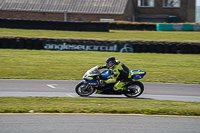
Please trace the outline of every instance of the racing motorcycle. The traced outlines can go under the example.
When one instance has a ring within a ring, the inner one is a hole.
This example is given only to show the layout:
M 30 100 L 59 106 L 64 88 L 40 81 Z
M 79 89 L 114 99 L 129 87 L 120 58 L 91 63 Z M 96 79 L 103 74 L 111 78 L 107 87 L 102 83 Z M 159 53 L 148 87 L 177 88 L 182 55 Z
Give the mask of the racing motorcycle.
M 83 79 L 75 88 L 76 93 L 81 96 L 84 97 L 86 97 L 93 94 L 93 93 L 98 94 L 118 95 L 125 95 L 126 97 L 133 98 L 140 96 L 143 92 L 144 90 L 144 86 L 142 82 L 138 81 L 139 79 L 143 78 L 146 74 L 146 72 L 145 71 L 137 70 L 131 70 L 131 78 L 132 80 L 124 87 L 126 87 L 126 91 L 120 92 L 115 91 L 114 92 L 113 87 L 115 83 L 107 84 L 103 83 L 100 83 L 100 80 L 107 80 L 111 78 L 114 72 L 112 70 L 108 70 L 108 69 L 100 71 L 98 68 L 98 66 L 96 66 L 90 69 L 84 74 Z

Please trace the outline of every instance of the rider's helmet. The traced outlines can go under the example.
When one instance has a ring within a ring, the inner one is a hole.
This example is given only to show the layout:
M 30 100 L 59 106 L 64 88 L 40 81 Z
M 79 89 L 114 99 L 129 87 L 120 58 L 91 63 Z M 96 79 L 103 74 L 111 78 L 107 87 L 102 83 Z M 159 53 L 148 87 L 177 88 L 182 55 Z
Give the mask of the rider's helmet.
M 111 69 L 115 66 L 116 62 L 115 57 L 110 57 L 106 59 L 106 67 L 109 69 Z

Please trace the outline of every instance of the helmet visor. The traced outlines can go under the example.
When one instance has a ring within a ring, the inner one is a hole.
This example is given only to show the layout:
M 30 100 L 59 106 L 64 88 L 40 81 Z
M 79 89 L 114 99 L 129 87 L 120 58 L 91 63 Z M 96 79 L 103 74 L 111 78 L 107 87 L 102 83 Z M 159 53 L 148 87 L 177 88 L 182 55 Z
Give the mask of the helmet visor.
M 115 63 L 112 61 L 108 61 L 110 62 L 106 63 L 106 67 L 109 69 L 113 67 Z

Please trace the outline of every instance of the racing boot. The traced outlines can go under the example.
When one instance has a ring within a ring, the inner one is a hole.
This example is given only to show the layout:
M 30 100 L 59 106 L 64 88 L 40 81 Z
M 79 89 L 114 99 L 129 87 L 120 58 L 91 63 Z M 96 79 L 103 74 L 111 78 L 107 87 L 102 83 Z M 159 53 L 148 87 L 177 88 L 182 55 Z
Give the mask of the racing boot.
M 127 90 L 127 88 L 125 87 L 120 88 L 120 89 L 115 86 L 114 85 L 113 90 L 121 94 L 126 92 Z

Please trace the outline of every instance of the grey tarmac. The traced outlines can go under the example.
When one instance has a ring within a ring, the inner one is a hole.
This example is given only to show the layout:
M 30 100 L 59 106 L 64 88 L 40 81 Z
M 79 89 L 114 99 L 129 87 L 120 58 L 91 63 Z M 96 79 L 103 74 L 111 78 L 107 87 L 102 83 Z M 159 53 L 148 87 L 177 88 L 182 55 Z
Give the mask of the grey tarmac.
M 199 133 L 200 129 L 199 123 L 200 121 L 200 117 L 195 117 L 159 116 L 134 115 L 122 115 L 100 114 L 0 114 L 0 129 L 1 133 L 103 133 L 161 133 Z
M 0 79 L 0 97 L 9 97 L 13 96 L 18 97 L 25 97 L 29 96 L 36 97 L 36 96 L 40 97 L 79 97 L 75 92 L 75 86 L 81 81 L 77 80 L 39 80 L 19 79 Z M 145 89 L 144 93 L 140 96 L 137 98 L 144 99 L 149 99 L 164 100 L 185 101 L 191 101 L 200 102 L 200 85 L 198 84 L 185 84 L 163 83 L 146 83 L 145 81 L 144 86 L 145 84 Z M 118 98 L 125 98 L 125 96 L 123 95 L 104 95 L 94 94 L 89 97 L 106 97 L 113 98 L 111 97 Z

